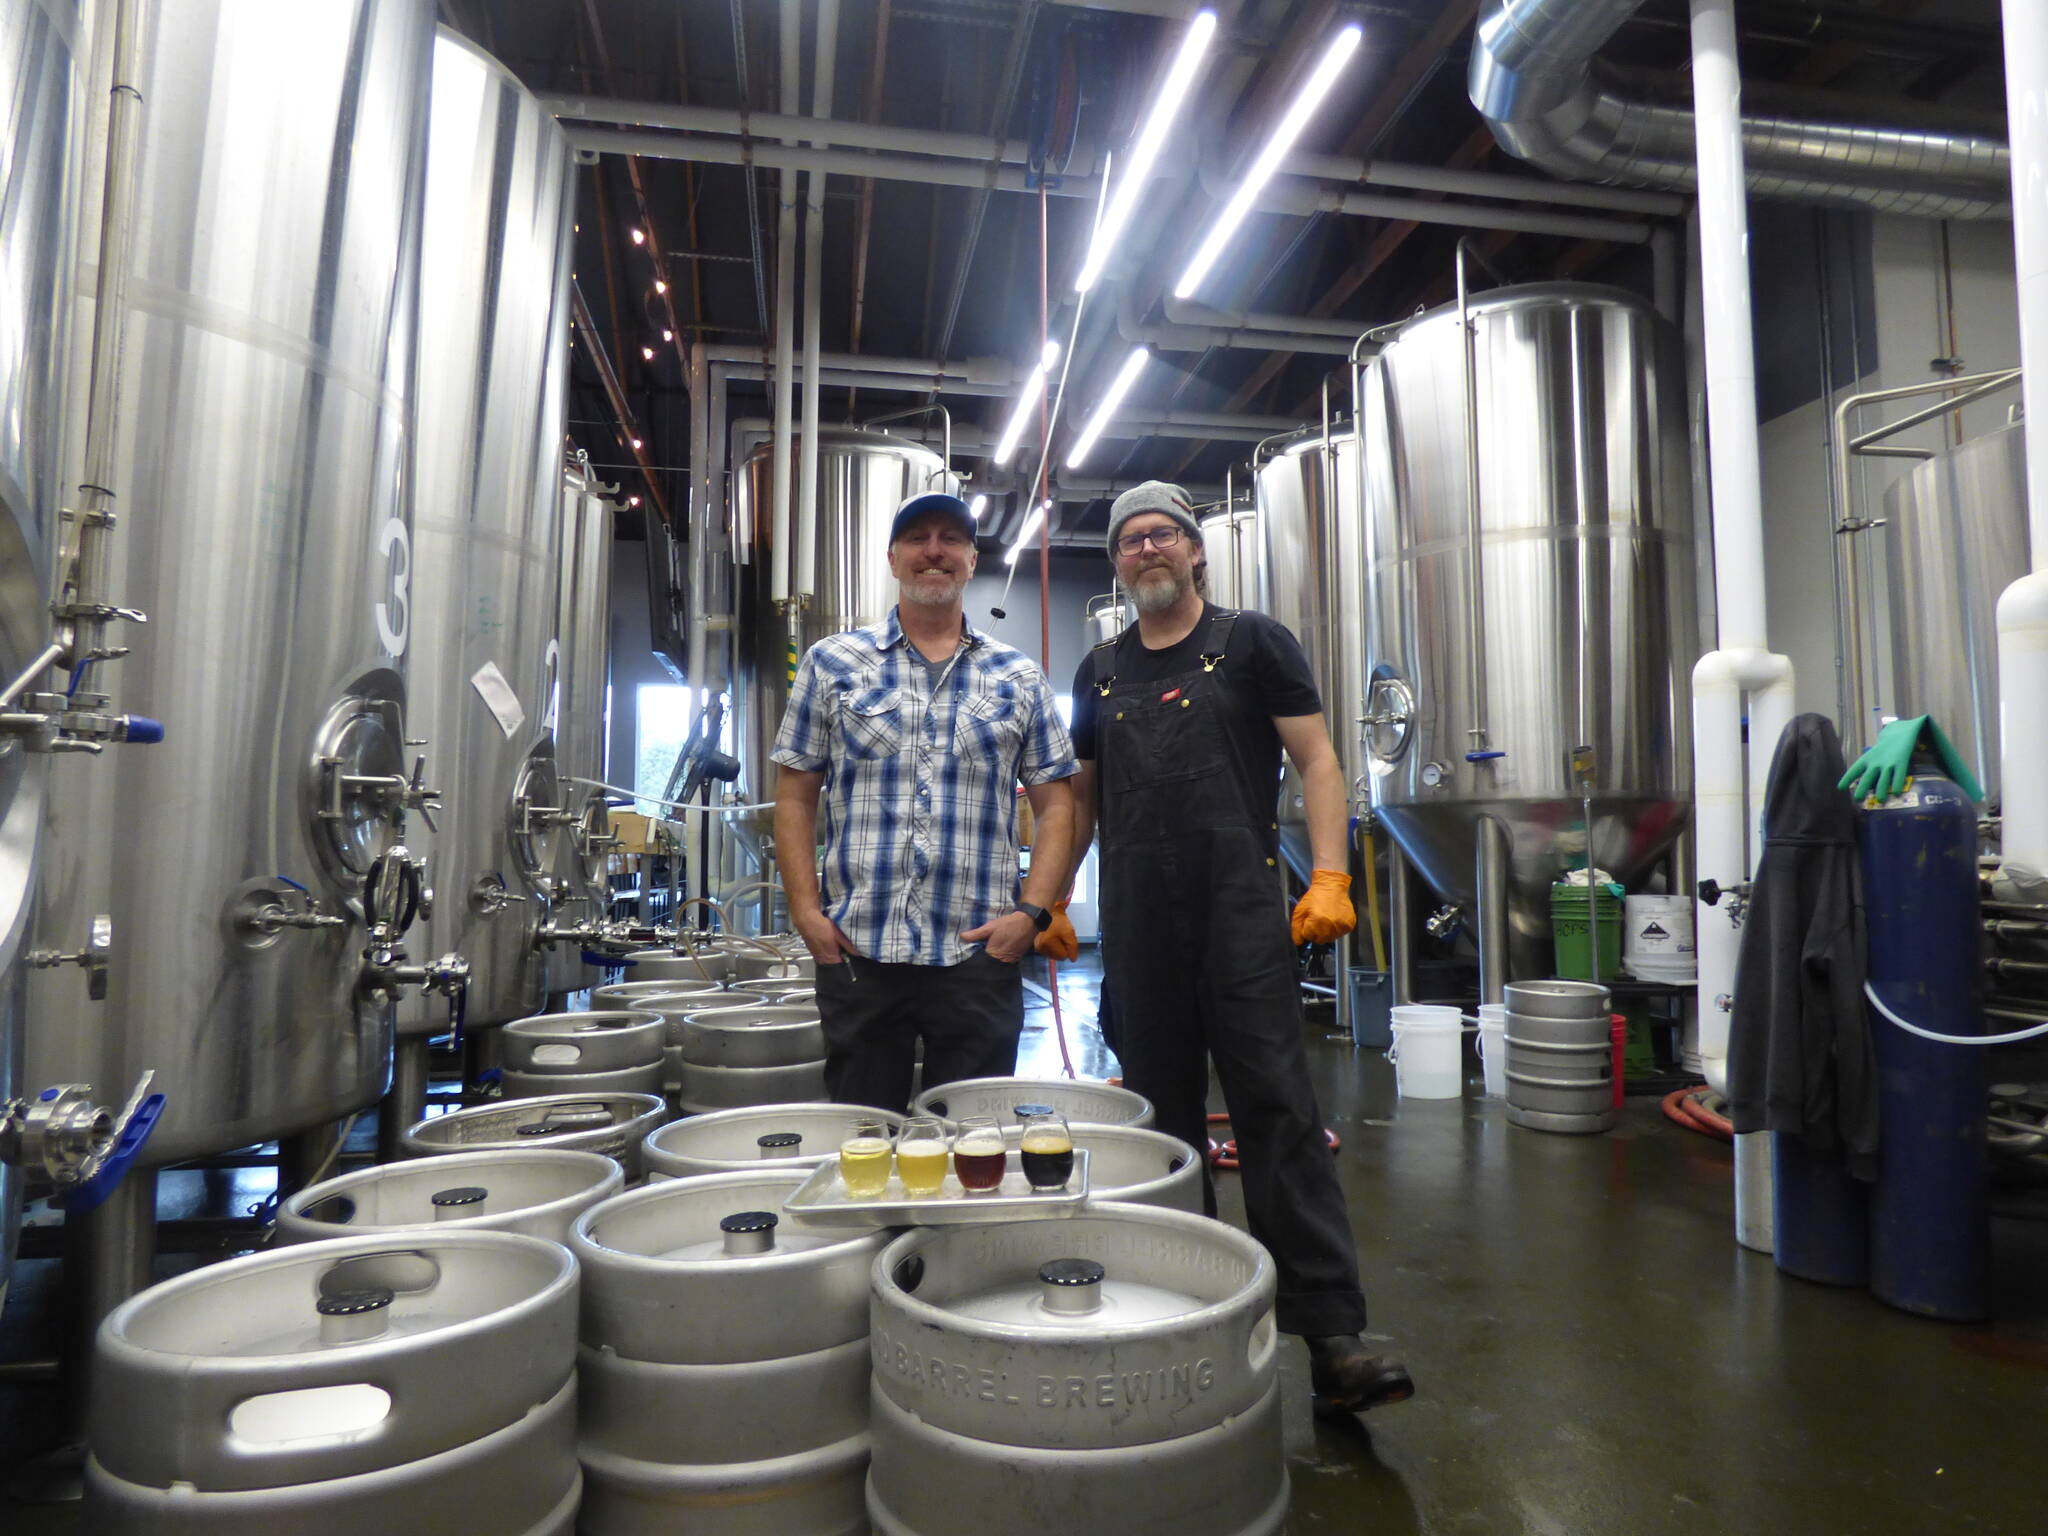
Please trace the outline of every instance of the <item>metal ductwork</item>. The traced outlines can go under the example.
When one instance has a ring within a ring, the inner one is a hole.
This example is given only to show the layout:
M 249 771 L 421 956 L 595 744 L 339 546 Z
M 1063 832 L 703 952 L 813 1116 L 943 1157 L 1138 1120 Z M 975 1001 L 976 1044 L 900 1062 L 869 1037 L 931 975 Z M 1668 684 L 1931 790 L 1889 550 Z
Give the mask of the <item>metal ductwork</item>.
M 1595 56 L 1641 0 L 1491 0 L 1475 31 L 1468 78 L 1469 95 L 1505 150 L 1562 178 L 1691 191 L 1696 179 L 1691 83 L 1680 74 L 1623 68 Z M 1756 195 L 1924 217 L 1971 219 L 2009 216 L 2010 172 L 2003 118 L 1890 99 L 1877 100 L 1743 83 L 1743 129 L 1748 188 Z

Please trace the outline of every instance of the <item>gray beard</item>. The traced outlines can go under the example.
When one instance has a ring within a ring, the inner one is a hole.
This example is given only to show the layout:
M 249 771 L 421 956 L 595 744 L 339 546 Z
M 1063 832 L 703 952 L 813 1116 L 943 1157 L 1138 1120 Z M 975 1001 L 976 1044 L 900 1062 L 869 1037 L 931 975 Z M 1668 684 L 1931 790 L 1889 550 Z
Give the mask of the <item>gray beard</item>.
M 925 587 L 925 578 L 916 578 L 899 584 L 899 595 L 902 601 L 921 607 L 944 608 L 956 602 L 964 593 L 966 582 L 947 581 L 942 592 Z
M 1194 588 L 1191 577 L 1162 567 L 1146 573 L 1129 589 L 1132 601 L 1141 615 L 1161 612 L 1172 607 Z

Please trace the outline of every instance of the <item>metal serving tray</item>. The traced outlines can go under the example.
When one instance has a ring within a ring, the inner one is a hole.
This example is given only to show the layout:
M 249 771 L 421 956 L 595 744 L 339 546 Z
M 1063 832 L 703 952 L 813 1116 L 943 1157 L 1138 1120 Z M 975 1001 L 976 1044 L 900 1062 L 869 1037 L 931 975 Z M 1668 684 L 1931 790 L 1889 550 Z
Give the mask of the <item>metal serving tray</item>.
M 938 1193 L 916 1196 L 905 1191 L 894 1172 L 881 1196 L 862 1198 L 850 1197 L 841 1181 L 836 1158 L 819 1167 L 783 1204 L 783 1212 L 802 1223 L 841 1226 L 902 1226 L 993 1223 L 1070 1217 L 1082 1211 L 1089 1197 L 1089 1148 L 1076 1147 L 1074 1170 L 1065 1189 L 1048 1193 L 1033 1192 L 1022 1174 L 1019 1151 L 1009 1150 L 1003 1182 L 992 1192 L 969 1194 L 949 1171 Z

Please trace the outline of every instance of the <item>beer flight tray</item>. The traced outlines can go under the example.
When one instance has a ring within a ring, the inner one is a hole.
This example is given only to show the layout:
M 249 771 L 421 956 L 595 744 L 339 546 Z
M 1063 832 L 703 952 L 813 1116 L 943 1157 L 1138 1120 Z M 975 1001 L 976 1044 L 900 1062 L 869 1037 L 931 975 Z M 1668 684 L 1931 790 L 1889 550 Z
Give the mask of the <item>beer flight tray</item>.
M 938 1192 L 922 1195 L 907 1192 L 893 1171 L 884 1192 L 875 1196 L 853 1196 L 845 1189 L 836 1158 L 821 1166 L 783 1203 L 782 1211 L 802 1223 L 833 1226 L 911 1226 L 1009 1222 L 1072 1217 L 1088 1203 L 1089 1148 L 1076 1147 L 1073 1170 L 1065 1189 L 1034 1193 L 1022 1172 L 1018 1150 L 1007 1151 L 1004 1178 L 994 1190 L 969 1193 L 949 1170 Z

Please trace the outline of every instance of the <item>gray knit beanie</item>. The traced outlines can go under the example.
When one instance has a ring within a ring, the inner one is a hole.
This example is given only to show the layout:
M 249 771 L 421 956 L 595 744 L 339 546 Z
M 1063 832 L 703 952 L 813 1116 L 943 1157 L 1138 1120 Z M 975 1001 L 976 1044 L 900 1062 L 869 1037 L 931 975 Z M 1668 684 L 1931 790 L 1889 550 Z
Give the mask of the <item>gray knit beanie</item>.
M 1155 480 L 1141 483 L 1118 496 L 1112 505 L 1106 540 L 1107 551 L 1114 559 L 1117 540 L 1125 523 L 1134 516 L 1145 513 L 1161 513 L 1170 517 L 1199 544 L 1202 540 L 1200 525 L 1193 514 L 1191 499 L 1187 491 L 1179 486 Z

